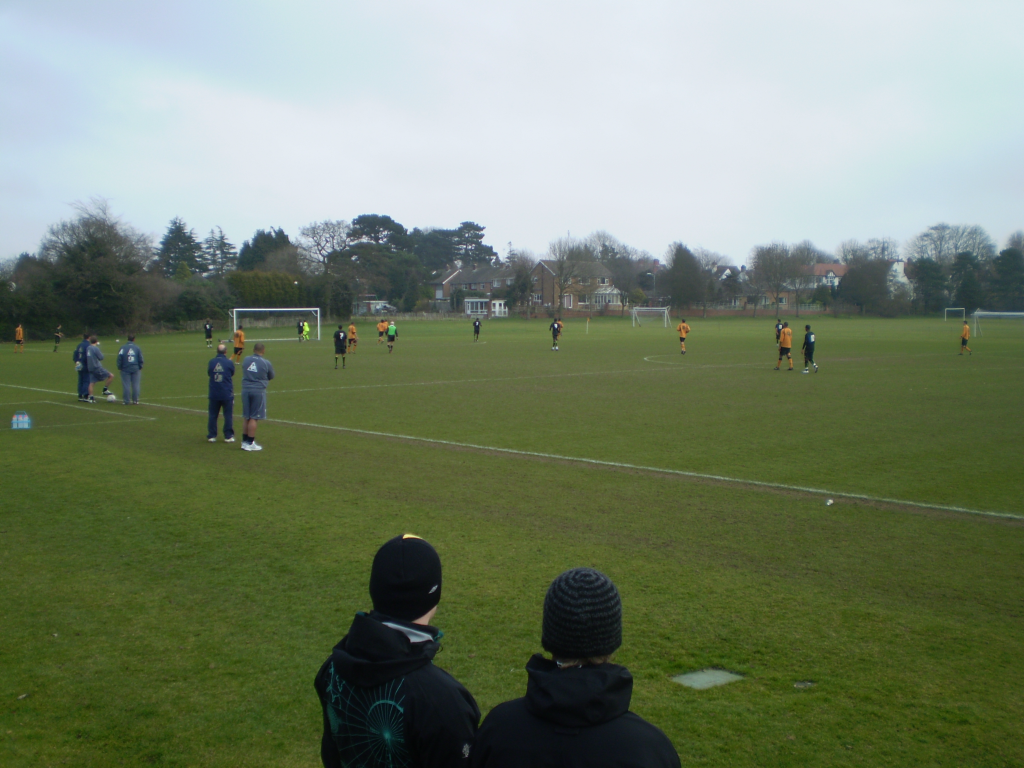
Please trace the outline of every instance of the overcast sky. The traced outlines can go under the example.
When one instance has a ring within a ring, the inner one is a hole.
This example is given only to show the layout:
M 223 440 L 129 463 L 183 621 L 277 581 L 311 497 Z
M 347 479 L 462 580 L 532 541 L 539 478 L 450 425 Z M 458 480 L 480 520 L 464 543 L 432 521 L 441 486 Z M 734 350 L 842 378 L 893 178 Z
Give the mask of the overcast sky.
M 606 230 L 624 242 L 661 257 L 672 240 L 709 248 L 742 263 L 756 243 L 809 239 L 830 252 L 844 239 L 890 236 L 902 242 L 934 223 L 981 224 L 1001 246 L 1024 222 L 1024 1 L 864 0 L 857 3 L 735 1 L 731 2 L 518 0 L 506 2 L 180 0 L 177 4 L 130 0 L 0 0 L 0 259 L 35 250 L 48 225 L 73 215 L 70 203 L 103 196 L 123 220 L 159 239 L 171 218 L 180 215 L 200 238 L 218 224 L 238 246 L 258 228 L 283 227 L 292 237 L 307 222 L 386 213 L 408 227 L 454 227 L 466 219 L 486 226 L 486 241 L 504 255 L 508 243 L 540 253 L 556 237 Z

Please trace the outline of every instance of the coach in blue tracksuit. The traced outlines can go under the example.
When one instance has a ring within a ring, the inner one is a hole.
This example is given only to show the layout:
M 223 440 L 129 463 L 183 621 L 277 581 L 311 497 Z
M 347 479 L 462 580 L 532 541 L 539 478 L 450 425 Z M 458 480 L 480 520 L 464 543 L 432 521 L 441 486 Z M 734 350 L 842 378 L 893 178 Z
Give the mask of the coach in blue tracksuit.
M 224 412 L 224 426 L 223 431 L 225 442 L 234 442 L 233 417 L 233 377 L 235 370 L 234 362 L 226 356 L 226 348 L 225 344 L 218 344 L 217 349 L 217 355 L 208 362 L 209 396 L 208 442 L 216 442 L 218 414 L 222 408 Z
M 123 401 L 125 405 L 132 404 L 139 405 L 141 371 L 144 362 L 141 349 L 134 343 L 135 335 L 129 333 L 127 342 L 118 352 L 116 363 L 121 376 L 123 391 Z
M 89 333 L 83 333 L 83 339 L 75 349 L 73 355 L 73 359 L 78 375 L 78 397 L 79 401 L 88 401 L 88 396 L 89 374 L 87 364 L 87 350 L 90 345 L 89 340 Z

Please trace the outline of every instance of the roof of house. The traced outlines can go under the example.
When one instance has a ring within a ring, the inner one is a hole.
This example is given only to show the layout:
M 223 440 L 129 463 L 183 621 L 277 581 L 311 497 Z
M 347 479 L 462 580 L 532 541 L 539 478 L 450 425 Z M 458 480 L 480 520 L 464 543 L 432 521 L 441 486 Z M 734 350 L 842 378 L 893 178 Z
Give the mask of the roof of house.
M 599 262 L 590 262 L 582 261 L 577 263 L 572 277 L 600 277 L 611 278 L 613 273 L 604 265 Z M 542 266 L 553 275 L 557 275 L 558 271 L 557 263 L 555 260 L 543 259 L 538 262 L 538 266 Z
M 803 267 L 802 271 L 807 274 L 815 276 L 824 277 L 831 273 L 838 277 L 842 277 L 847 273 L 848 269 L 847 265 L 841 264 L 829 264 L 816 264 Z

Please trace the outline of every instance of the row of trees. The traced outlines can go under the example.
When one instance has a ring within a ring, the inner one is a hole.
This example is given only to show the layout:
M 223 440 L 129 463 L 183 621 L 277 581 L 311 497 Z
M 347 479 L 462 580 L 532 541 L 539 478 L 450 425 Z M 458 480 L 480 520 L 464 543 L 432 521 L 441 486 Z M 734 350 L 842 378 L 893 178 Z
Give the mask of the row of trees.
M 237 249 L 218 226 L 202 239 L 180 218 L 173 218 L 158 244 L 114 216 L 104 200 L 76 206 L 76 216 L 49 227 L 36 254 L 26 254 L 0 268 L 9 290 L 0 291 L 0 325 L 5 336 L 17 321 L 36 333 L 48 333 L 57 323 L 101 329 L 140 327 L 161 323 L 173 325 L 206 317 L 223 318 L 232 306 L 319 306 L 338 317 L 348 316 L 357 297 L 373 295 L 408 312 L 430 306 L 429 275 L 453 265 L 494 265 L 502 260 L 484 240 L 484 227 L 469 220 L 452 229 L 407 228 L 387 215 L 366 214 L 349 221 L 331 219 L 308 224 L 293 238 L 279 228 L 257 231 Z M 605 266 L 615 287 L 632 303 L 668 299 L 675 305 L 703 305 L 743 298 L 757 306 L 767 296 L 777 307 L 784 292 L 796 301 L 844 302 L 874 313 L 935 312 L 948 305 L 1024 311 L 1024 233 L 1015 233 L 1000 253 L 982 227 L 939 224 L 914 237 L 902 250 L 892 239 L 844 242 L 831 254 L 806 241 L 793 245 L 775 242 L 753 248 L 747 269 L 739 269 L 721 254 L 677 242 L 670 245 L 664 263 L 600 230 L 583 238 L 563 238 L 552 242 L 543 257 L 552 261 L 560 294 L 569 291 L 588 262 Z M 530 304 L 533 293 L 531 274 L 537 255 L 509 247 L 507 262 L 514 280 L 495 293 L 513 306 Z M 811 265 L 842 262 L 847 270 L 837 291 L 821 287 L 808 272 Z M 904 264 L 909 285 L 894 278 L 893 263 Z

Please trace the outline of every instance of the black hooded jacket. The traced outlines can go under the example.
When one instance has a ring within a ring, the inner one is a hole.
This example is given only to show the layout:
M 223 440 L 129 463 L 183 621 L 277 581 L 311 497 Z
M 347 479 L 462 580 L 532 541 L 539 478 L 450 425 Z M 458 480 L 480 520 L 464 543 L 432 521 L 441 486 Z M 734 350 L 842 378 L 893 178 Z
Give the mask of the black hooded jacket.
M 314 684 L 322 705 L 324 728 L 320 753 L 325 767 L 406 768 L 468 765 L 468 757 L 481 714 L 472 696 L 459 682 L 431 662 L 439 648 L 437 629 L 396 620 L 375 612 L 357 614 L 346 637 L 340 641 L 318 673 Z
M 679 768 L 680 761 L 671 743 L 662 731 L 628 710 L 632 691 L 632 678 L 627 668 L 609 663 L 562 670 L 541 655 L 534 655 L 526 666 L 529 677 L 526 696 L 497 706 L 484 720 L 472 751 L 472 765 L 484 768 L 603 768 Z

